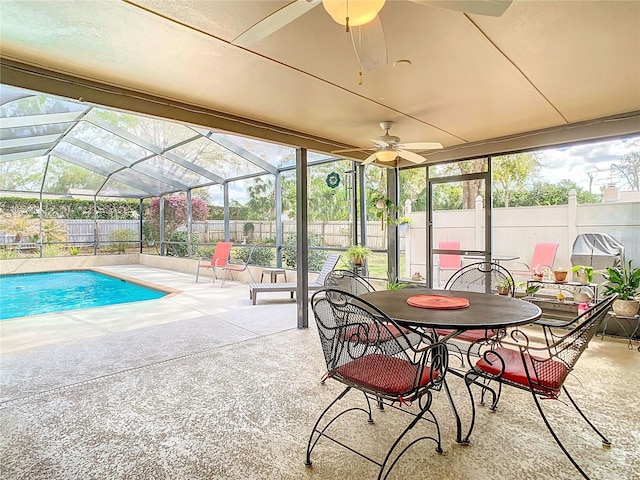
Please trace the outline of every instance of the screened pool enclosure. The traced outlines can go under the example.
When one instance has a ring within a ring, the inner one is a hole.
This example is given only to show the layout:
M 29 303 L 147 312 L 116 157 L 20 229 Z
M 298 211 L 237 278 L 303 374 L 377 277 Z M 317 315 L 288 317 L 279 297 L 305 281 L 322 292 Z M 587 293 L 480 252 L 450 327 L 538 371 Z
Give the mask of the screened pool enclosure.
M 568 197 L 568 208 L 535 187 L 536 172 L 527 188 L 540 198 L 506 197 L 499 168 L 512 160 L 538 161 L 541 153 L 488 156 L 403 168 L 363 167 L 359 162 L 219 131 L 0 85 L 0 258 L 68 256 L 136 252 L 194 258 L 209 256 L 217 240 L 234 241 L 238 257 L 245 260 L 251 244 L 261 244 L 252 265 L 296 268 L 299 250 L 298 235 L 308 238 L 308 269 L 319 269 L 330 250 L 345 254 L 348 246 L 360 243 L 373 251 L 365 274 L 381 280 L 396 279 L 440 282 L 439 255 L 449 253 L 489 257 L 505 253 L 524 261 L 542 234 L 560 242 L 558 261 L 568 266 L 571 243 L 577 234 L 604 228 L 626 246 L 632 258 L 637 258 L 638 207 L 637 184 L 624 185 L 625 202 L 613 203 L 608 199 L 613 181 L 623 179 L 620 158 L 610 160 L 610 168 L 589 173 L 589 189 Z M 611 142 L 623 142 L 631 160 L 640 154 L 637 134 L 611 138 Z M 459 242 L 455 253 L 439 247 L 454 240 Z M 522 238 L 520 242 L 512 242 L 514 231 Z M 582 218 L 572 226 L 566 218 Z M 384 197 L 384 209 L 376 207 Z M 522 224 L 512 218 L 527 218 Z M 518 213 L 513 207 L 529 209 Z

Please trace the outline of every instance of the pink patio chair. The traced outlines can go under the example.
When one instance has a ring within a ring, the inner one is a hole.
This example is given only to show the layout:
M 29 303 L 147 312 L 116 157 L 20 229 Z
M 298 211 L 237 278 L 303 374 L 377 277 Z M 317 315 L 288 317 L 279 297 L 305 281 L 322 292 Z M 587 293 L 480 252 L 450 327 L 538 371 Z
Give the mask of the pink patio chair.
M 458 271 L 462 266 L 462 256 L 454 254 L 439 254 L 438 269 L 438 276 L 437 274 L 438 285 L 441 285 L 441 271 L 445 270 L 452 271 Z M 456 241 L 447 242 L 439 242 L 438 248 L 444 250 L 460 250 L 460 242 Z
M 196 282 L 198 282 L 199 274 L 201 268 L 213 269 L 212 283 L 215 283 L 217 275 L 216 268 L 224 268 L 228 265 L 232 244 L 232 242 L 218 242 L 215 248 L 210 262 L 206 262 L 206 258 L 199 258 L 196 274 Z
M 532 259 L 530 264 L 520 263 L 526 267 L 526 270 L 515 270 L 511 272 L 512 275 L 529 276 L 533 275 L 534 271 L 547 266 L 549 269 L 553 269 L 553 265 L 559 244 L 557 243 L 537 243 L 534 248 Z

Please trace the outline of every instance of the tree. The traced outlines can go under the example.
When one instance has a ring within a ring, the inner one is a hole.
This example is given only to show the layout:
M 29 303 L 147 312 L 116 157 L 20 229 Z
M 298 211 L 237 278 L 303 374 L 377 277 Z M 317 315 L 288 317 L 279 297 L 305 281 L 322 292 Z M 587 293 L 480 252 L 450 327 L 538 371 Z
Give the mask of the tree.
M 617 170 L 624 179 L 626 184 L 622 187 L 628 186 L 631 190 L 636 191 L 640 190 L 640 151 L 635 151 L 625 154 L 623 157 L 621 165 L 617 165 Z
M 503 204 L 506 208 L 510 206 L 510 197 L 513 191 L 521 189 L 525 187 L 527 181 L 539 172 L 541 165 L 536 153 L 520 153 L 493 158 L 492 164 L 492 185 L 496 191 L 501 191 Z
M 185 195 L 173 195 L 165 197 L 164 221 L 165 235 L 167 237 L 179 227 L 187 224 L 187 199 Z M 146 219 L 153 227 L 153 231 L 157 234 L 160 228 L 160 198 L 157 197 L 152 199 L 148 210 Z M 208 213 L 208 207 L 206 203 L 198 198 L 192 198 L 192 221 L 206 221 Z
M 569 193 L 570 189 L 576 191 L 578 203 L 584 204 L 589 203 L 601 203 L 601 195 L 588 192 L 571 180 L 563 180 L 557 183 L 543 182 L 535 182 L 530 187 L 512 191 L 511 194 L 511 207 L 543 205 L 564 205 L 568 203 Z M 498 191 L 494 197 L 494 207 L 499 207 L 504 206 L 503 191 Z

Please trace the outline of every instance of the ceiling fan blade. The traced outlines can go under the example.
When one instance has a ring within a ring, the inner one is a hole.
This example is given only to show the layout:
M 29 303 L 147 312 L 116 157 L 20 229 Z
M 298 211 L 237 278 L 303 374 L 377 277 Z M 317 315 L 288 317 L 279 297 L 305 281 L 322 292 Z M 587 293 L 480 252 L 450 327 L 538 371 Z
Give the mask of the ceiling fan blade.
M 499 17 L 508 9 L 513 0 L 410 0 L 415 3 L 430 6 L 463 12 L 464 13 L 481 15 Z
M 435 142 L 415 142 L 413 143 L 409 143 L 401 144 L 397 145 L 398 148 L 410 150 L 416 150 L 420 151 L 425 150 L 434 150 L 443 148 L 442 144 Z
M 401 157 L 407 160 L 417 164 L 422 163 L 427 160 L 425 158 L 413 152 L 406 150 L 398 150 L 396 153 Z
M 378 139 L 370 139 L 371 143 L 372 142 L 379 147 L 382 148 L 391 146 L 390 144 L 382 140 Z
M 362 165 L 364 165 L 372 163 L 376 158 L 376 157 L 375 153 L 365 159 L 362 163 Z
M 298 0 L 287 5 L 255 24 L 233 40 L 231 43 L 243 47 L 248 47 L 260 40 L 272 34 L 298 18 L 320 4 L 322 0 Z
M 333 154 L 346 153 L 350 152 L 354 152 L 363 151 L 372 150 L 372 148 L 352 148 L 350 149 L 344 149 L 334 150 L 330 152 Z
M 385 35 L 379 16 L 376 16 L 371 22 L 357 27 L 351 27 L 350 32 L 352 41 L 356 55 L 360 64 L 365 71 L 370 71 L 384 66 L 388 64 L 388 58 Z

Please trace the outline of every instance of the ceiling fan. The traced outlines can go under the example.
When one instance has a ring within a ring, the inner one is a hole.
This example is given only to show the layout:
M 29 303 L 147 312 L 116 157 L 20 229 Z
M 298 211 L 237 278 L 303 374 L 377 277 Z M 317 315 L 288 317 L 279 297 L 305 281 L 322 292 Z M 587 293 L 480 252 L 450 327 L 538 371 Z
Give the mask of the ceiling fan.
M 400 137 L 389 135 L 389 131 L 395 122 L 389 121 L 383 121 L 379 125 L 385 131 L 384 135 L 371 139 L 375 146 L 368 148 L 347 149 L 332 151 L 332 153 L 341 153 L 376 150 L 361 163 L 364 165 L 371 163 L 376 160 L 383 162 L 391 162 L 400 157 L 414 163 L 422 163 L 427 159 L 410 150 L 418 150 L 420 151 L 442 149 L 443 147 L 440 143 L 434 142 L 426 142 L 400 143 Z
M 364 70 L 371 70 L 387 64 L 386 42 L 378 14 L 385 4 L 385 0 L 296 0 L 273 13 L 249 28 L 233 40 L 232 44 L 244 47 L 248 47 L 279 30 L 322 3 L 325 9 L 338 24 L 345 25 L 346 31 L 351 33 L 352 41 L 360 64 Z M 501 16 L 511 4 L 513 0 L 408 0 L 415 3 L 468 13 L 489 16 Z M 354 35 L 349 27 L 359 27 Z

